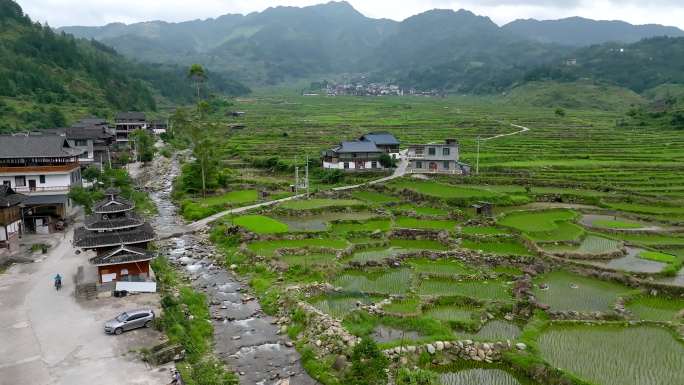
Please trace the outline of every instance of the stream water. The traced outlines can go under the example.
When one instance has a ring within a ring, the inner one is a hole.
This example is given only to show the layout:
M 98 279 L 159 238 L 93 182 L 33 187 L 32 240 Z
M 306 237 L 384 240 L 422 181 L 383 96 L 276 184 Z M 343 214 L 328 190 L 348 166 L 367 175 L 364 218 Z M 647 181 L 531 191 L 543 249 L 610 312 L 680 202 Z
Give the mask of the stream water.
M 299 355 L 285 335 L 280 335 L 280 329 L 274 318 L 264 314 L 257 300 L 249 294 L 249 286 L 232 273 L 215 264 L 212 257 L 216 251 L 211 244 L 200 236 L 189 233 L 178 216 L 171 198 L 172 182 L 180 170 L 175 157 L 172 162 L 162 158 L 157 160 L 139 176 L 140 183 L 150 191 L 150 196 L 157 206 L 158 212 L 152 223 L 158 235 L 161 253 L 167 256 L 170 262 L 191 279 L 193 287 L 207 295 L 213 320 L 215 353 L 234 370 L 239 374 L 241 384 L 272 385 L 310 385 L 317 384 L 302 368 Z

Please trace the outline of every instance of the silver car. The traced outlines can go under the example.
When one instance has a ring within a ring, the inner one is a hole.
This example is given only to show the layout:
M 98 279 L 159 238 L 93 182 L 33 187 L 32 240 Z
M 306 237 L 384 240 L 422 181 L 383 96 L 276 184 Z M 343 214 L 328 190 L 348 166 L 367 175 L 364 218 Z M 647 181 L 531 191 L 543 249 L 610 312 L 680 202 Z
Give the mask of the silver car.
M 154 324 L 155 314 L 152 309 L 140 309 L 138 310 L 128 311 L 120 314 L 115 318 L 105 322 L 104 329 L 106 334 L 114 334 L 119 335 L 125 331 L 145 327 L 149 328 Z

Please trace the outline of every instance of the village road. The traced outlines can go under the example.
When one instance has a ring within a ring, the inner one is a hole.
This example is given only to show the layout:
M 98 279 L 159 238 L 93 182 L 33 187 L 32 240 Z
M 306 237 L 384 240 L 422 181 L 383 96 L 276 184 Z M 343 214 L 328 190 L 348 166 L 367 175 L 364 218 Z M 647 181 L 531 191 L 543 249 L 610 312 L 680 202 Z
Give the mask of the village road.
M 72 276 L 79 265 L 87 264 L 85 254 L 76 255 L 71 245 L 72 230 L 42 258 L 33 263 L 15 265 L 0 276 L 0 367 L 0 385 L 119 385 L 124 384 L 147 385 L 160 385 L 169 383 L 170 376 L 166 369 L 151 371 L 129 351 L 140 340 L 145 340 L 151 337 L 158 338 L 153 331 L 147 329 L 126 333 L 121 336 L 109 336 L 104 334 L 102 327 L 104 321 L 122 311 L 119 307 L 129 305 L 118 301 L 104 301 L 104 306 L 94 306 L 92 302 L 81 305 L 74 297 Z M 57 272 L 64 277 L 64 288 L 58 292 L 53 288 L 53 277 Z

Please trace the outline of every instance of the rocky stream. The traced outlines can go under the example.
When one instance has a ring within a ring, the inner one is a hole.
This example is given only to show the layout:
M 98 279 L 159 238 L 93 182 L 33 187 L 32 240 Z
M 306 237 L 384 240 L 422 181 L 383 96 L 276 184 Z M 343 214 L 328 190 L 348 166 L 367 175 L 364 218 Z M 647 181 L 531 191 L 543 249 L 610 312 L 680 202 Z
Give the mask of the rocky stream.
M 173 180 L 179 173 L 179 160 L 160 157 L 137 173 L 137 178 L 141 186 L 147 190 L 158 209 L 158 215 L 151 221 L 158 235 L 160 252 L 168 257 L 169 261 L 190 280 L 195 289 L 206 294 L 213 320 L 215 354 L 239 375 L 241 384 L 274 385 L 308 385 L 318 384 L 302 368 L 299 355 L 285 334 L 280 333 L 280 326 L 276 324 L 276 319 L 265 314 L 256 298 L 250 294 L 250 289 L 246 282 L 233 273 L 216 264 L 214 258 L 217 252 L 204 232 L 191 233 L 182 221 L 171 198 Z

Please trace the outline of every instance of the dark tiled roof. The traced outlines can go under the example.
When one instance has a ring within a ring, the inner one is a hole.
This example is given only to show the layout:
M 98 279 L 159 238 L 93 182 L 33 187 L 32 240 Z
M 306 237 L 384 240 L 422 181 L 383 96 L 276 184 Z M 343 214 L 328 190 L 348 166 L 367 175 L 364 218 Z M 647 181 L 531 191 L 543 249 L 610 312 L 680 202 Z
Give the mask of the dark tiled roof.
M 72 125 L 72 127 L 89 127 L 104 126 L 108 125 L 108 124 L 106 120 L 101 118 L 89 117 L 90 118 L 85 118 L 81 119 Z
M 67 194 L 62 194 L 60 195 L 33 195 L 29 196 L 25 199 L 23 203 L 27 206 L 36 205 L 42 205 L 63 204 L 67 204 Z
M 74 233 L 74 246 L 89 249 L 90 248 L 95 248 L 110 247 L 124 244 L 125 245 L 138 244 L 152 241 L 155 237 L 154 231 L 149 223 L 146 223 L 141 226 L 128 230 L 120 231 L 98 232 L 89 231 L 83 227 L 77 228 Z
M 129 211 L 135 207 L 134 203 L 119 197 L 114 197 L 114 199 L 106 199 L 95 204 L 92 210 L 96 213 L 111 213 Z
M 16 205 L 23 201 L 27 198 L 25 195 L 14 192 L 11 187 L 3 184 L 0 187 L 0 207 L 8 207 Z
M 109 265 L 125 263 L 149 261 L 154 258 L 153 254 L 147 250 L 131 246 L 121 245 L 120 247 L 105 254 L 100 256 L 94 257 L 89 260 L 91 264 L 98 266 L 105 265 Z
M 136 227 L 144 225 L 144 220 L 136 214 L 131 213 L 131 214 L 124 217 L 105 219 L 101 218 L 101 215 L 96 214 L 87 217 L 84 223 L 87 230 L 98 230 L 119 229 Z
M 341 143 L 334 151 L 338 153 L 358 153 L 377 152 L 381 152 L 373 142 L 367 141 L 347 141 Z
M 66 129 L 66 135 L 67 139 L 91 139 L 95 140 L 99 139 L 104 140 L 115 137 L 111 134 L 106 132 L 101 128 L 97 127 L 72 127 Z
M 72 157 L 80 154 L 82 151 L 71 148 L 66 140 L 65 136 L 49 135 L 26 136 L 22 135 L 10 136 L 5 135 L 0 137 L 0 158 L 31 158 L 48 157 L 52 158 L 61 157 Z
M 142 112 L 120 112 L 116 114 L 115 120 L 140 121 L 145 121 L 145 114 Z
M 372 132 L 362 136 L 360 139 L 362 140 L 374 142 L 377 145 L 398 145 L 400 144 L 394 135 L 388 132 Z

